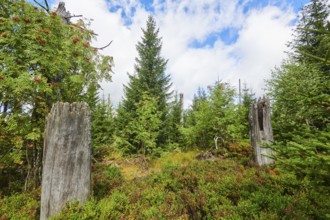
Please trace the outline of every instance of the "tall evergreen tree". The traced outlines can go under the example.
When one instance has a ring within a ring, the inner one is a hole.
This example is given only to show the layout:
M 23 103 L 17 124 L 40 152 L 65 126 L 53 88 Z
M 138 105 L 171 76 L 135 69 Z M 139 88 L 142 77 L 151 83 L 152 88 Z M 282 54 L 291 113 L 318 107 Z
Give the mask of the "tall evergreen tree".
M 157 145 L 161 145 L 166 143 L 168 139 L 166 131 L 168 127 L 166 118 L 168 114 L 168 100 L 171 95 L 170 89 L 171 85 L 170 80 L 170 75 L 166 74 L 165 70 L 167 62 L 161 55 L 162 44 L 161 39 L 158 35 L 159 33 L 159 29 L 157 29 L 155 21 L 153 17 L 149 15 L 147 22 L 146 29 L 142 29 L 143 33 L 143 37 L 136 47 L 139 56 L 136 59 L 135 69 L 136 75 L 129 75 L 130 80 L 127 86 L 125 86 L 125 97 L 118 110 L 117 126 L 119 131 L 118 136 L 124 137 L 129 144 L 134 144 L 133 140 L 135 139 L 134 134 L 127 135 L 123 135 L 123 132 L 130 122 L 138 117 L 137 112 L 138 103 L 142 100 L 143 94 L 147 94 L 156 100 L 156 108 L 157 112 L 160 112 L 159 119 L 162 123 L 158 130 L 157 141 Z
M 329 26 L 327 27 L 327 19 L 329 15 L 329 5 L 326 0 L 313 0 L 304 7 L 296 31 L 296 36 L 290 47 L 296 51 L 281 67 L 274 70 L 271 78 L 268 82 L 269 93 L 274 101 L 272 108 L 272 112 L 274 135 L 276 141 L 273 148 L 277 151 L 276 158 L 280 167 L 292 172 L 300 179 L 308 179 L 318 190 L 325 189 L 330 190 L 326 186 L 329 181 L 330 159 L 329 154 L 330 146 L 329 142 L 330 138 L 329 134 L 330 128 L 330 76 L 329 74 L 330 66 L 326 59 L 329 48 Z
M 308 4 L 306 4 L 302 10 L 297 27 L 295 31 L 295 38 L 290 44 L 291 49 L 293 49 L 295 54 L 293 56 L 296 60 L 301 61 L 307 61 L 309 62 L 314 61 L 319 62 L 312 57 L 323 57 L 328 52 L 329 48 L 324 43 L 324 38 L 327 37 L 327 31 L 329 12 L 329 4 L 327 0 L 313 0 Z

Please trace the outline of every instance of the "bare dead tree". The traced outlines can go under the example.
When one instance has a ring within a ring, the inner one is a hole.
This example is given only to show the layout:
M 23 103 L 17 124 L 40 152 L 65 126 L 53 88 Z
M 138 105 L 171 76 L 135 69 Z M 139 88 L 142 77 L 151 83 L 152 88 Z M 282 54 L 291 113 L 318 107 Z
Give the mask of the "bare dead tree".
M 252 104 L 249 115 L 250 133 L 251 146 L 255 162 L 260 166 L 269 164 L 273 163 L 273 159 L 267 157 L 275 153 L 270 149 L 264 146 L 272 142 L 273 142 L 273 134 L 271 121 L 271 117 L 270 102 L 268 98 L 264 96 L 263 98 Z
M 77 201 L 81 204 L 89 198 L 91 194 L 91 133 L 90 110 L 87 103 L 64 103 L 58 102 L 53 107 L 47 118 L 47 123 L 45 131 L 45 136 L 43 156 L 42 191 L 41 192 L 41 208 L 40 219 L 47 219 L 56 214 L 64 207 L 67 202 Z

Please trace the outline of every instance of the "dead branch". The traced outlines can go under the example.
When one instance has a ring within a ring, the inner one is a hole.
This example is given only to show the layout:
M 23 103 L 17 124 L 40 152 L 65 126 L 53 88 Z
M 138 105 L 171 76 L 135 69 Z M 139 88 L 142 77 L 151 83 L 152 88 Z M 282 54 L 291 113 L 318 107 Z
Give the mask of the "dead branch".
M 83 17 L 83 15 L 73 15 L 71 16 L 67 16 L 63 18 L 68 19 L 75 17 Z
M 48 13 L 50 11 L 48 2 L 46 1 L 48 0 L 44 0 Z
M 49 12 L 49 8 L 42 5 L 42 4 L 35 0 L 33 0 L 35 3 L 48 12 Z M 46 0 L 44 1 L 48 2 Z
M 93 48 L 95 49 L 102 50 L 106 48 L 111 45 L 111 43 L 114 41 L 110 41 L 107 45 L 99 48 L 95 47 Z

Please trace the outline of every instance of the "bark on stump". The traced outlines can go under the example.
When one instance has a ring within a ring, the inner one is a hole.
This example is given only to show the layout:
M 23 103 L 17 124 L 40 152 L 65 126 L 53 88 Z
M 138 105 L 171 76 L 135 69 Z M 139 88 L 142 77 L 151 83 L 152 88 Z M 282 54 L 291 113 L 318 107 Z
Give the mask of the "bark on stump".
M 57 102 L 53 107 L 47 118 L 47 122 L 46 126 L 43 159 L 42 189 L 41 198 L 41 208 L 40 219 L 46 219 L 60 212 L 68 201 L 77 201 L 81 204 L 90 197 L 91 193 L 91 127 L 89 106 L 85 103 L 61 103 Z
M 252 104 L 249 115 L 250 133 L 251 146 L 255 162 L 260 166 L 269 164 L 273 163 L 273 159 L 266 156 L 273 155 L 275 152 L 268 148 L 261 147 L 265 144 L 273 142 L 273 134 L 271 122 L 271 116 L 270 103 L 268 97 L 263 97 L 263 98 Z

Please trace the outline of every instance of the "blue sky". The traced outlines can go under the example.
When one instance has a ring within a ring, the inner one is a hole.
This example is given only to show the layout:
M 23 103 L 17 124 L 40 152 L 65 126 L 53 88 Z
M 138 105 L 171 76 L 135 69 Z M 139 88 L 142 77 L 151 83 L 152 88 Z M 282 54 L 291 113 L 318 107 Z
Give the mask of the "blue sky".
M 249 13 L 251 9 L 260 8 L 271 5 L 284 8 L 291 7 L 296 13 L 310 0 L 285 0 L 287 1 L 279 0 L 250 0 L 248 1 L 240 0 L 239 3 L 244 5 L 244 13 Z M 195 40 L 191 42 L 190 46 L 198 48 L 208 47 L 212 47 L 219 38 L 227 44 L 231 44 L 235 42 L 238 38 L 238 29 L 229 27 L 220 31 L 216 31 L 209 34 L 206 38 L 201 41 Z M 131 17 L 125 13 L 124 7 L 119 4 L 115 4 L 115 5 L 109 8 L 110 11 L 115 12 L 121 9 L 123 10 L 121 14 L 122 18 L 127 26 L 131 25 L 132 23 Z M 140 0 L 140 2 L 147 11 L 151 13 L 155 13 L 153 5 L 154 0 Z M 132 14 L 130 15 L 134 15 L 136 8 L 132 7 L 130 11 Z
M 252 9 L 258 8 L 262 8 L 266 6 L 272 5 L 283 8 L 290 7 L 297 13 L 305 4 L 309 2 L 309 0 L 264 0 L 250 0 L 248 1 L 240 0 L 239 3 L 244 5 L 244 13 L 248 13 Z M 226 43 L 226 44 L 230 44 L 235 43 L 238 38 L 238 29 L 229 27 L 220 31 L 216 31 L 209 34 L 206 38 L 201 41 L 195 40 L 191 42 L 190 46 L 198 48 L 208 47 L 212 47 L 216 41 L 220 39 Z M 114 5 L 109 7 L 109 11 L 114 13 L 121 9 L 121 17 L 123 20 L 125 25 L 128 26 L 132 25 L 132 20 L 131 15 L 135 15 L 136 10 L 135 6 L 130 8 L 130 14 L 126 13 L 125 9 L 125 5 L 124 5 L 119 1 L 114 4 Z M 155 13 L 153 5 L 154 0 L 141 0 L 139 1 L 145 10 L 151 13 Z M 48 0 L 49 5 L 53 5 L 58 1 L 52 0 Z M 110 2 L 116 2 L 114 1 L 107 1 Z M 160 2 L 166 2 L 164 0 Z M 33 2 L 32 0 L 29 1 Z
M 309 0 L 180 0 L 92 0 L 64 0 L 67 8 L 72 14 L 81 14 L 88 18 L 93 19 L 91 27 L 98 34 L 98 38 L 92 43 L 97 46 L 102 46 L 113 40 L 112 45 L 103 52 L 114 57 L 115 65 L 112 83 L 103 83 L 101 94 L 110 94 L 113 102 L 118 103 L 123 95 L 123 86 L 128 80 L 127 73 L 134 74 L 134 64 L 137 53 L 134 45 L 140 40 L 142 34 L 141 27 L 144 27 L 149 14 L 153 15 L 160 30 L 159 34 L 163 41 L 162 55 L 169 60 L 166 71 L 172 76 L 173 90 L 184 93 L 186 108 L 190 104 L 192 98 L 198 87 L 205 87 L 212 84 L 218 79 L 230 83 L 233 87 L 237 87 L 239 79 L 260 96 L 264 93 L 265 79 L 269 78 L 272 70 L 285 59 L 287 50 L 286 43 L 291 40 L 298 12 Z M 58 0 L 49 1 L 53 8 L 57 6 Z

